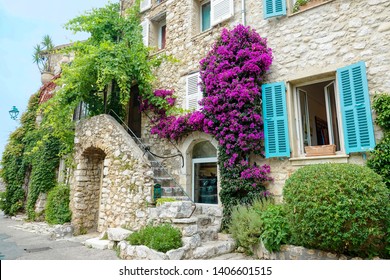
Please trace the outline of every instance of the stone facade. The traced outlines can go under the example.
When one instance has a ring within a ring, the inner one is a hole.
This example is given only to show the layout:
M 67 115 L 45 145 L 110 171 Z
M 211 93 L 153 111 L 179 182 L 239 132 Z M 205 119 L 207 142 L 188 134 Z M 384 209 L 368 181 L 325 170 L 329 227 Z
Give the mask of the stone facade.
M 77 123 L 75 142 L 75 168 L 71 190 L 70 204 L 72 212 L 72 223 L 77 234 L 90 230 L 102 231 L 109 227 L 125 227 L 135 230 L 145 225 L 147 217 L 146 210 L 152 199 L 153 175 L 150 169 L 150 164 L 129 134 L 109 115 L 100 115 Z
M 390 19 L 390 2 L 386 0 L 372 0 L 364 1 L 340 0 L 318 1 L 319 5 L 297 13 L 292 13 L 292 1 L 287 0 L 287 16 L 263 19 L 263 1 L 245 0 L 246 24 L 254 28 L 263 37 L 267 38 L 269 47 L 273 50 L 274 59 L 266 82 L 284 81 L 287 88 L 287 102 L 290 145 L 292 152 L 290 159 L 265 159 L 257 157 L 251 159 L 259 164 L 269 163 L 275 180 L 268 187 L 280 200 L 285 180 L 299 167 L 309 164 L 328 162 L 337 162 L 365 164 L 365 155 L 340 152 L 335 156 L 319 157 L 309 159 L 298 155 L 296 124 L 294 112 L 295 108 L 293 99 L 295 87 L 313 81 L 335 79 L 337 69 L 363 60 L 367 68 L 368 87 L 371 96 L 378 92 L 390 92 Z M 166 22 L 166 47 L 162 50 L 156 50 L 153 55 L 164 53 L 179 59 L 177 63 L 165 62 L 156 71 L 157 81 L 154 87 L 173 89 L 178 97 L 177 104 L 185 109 L 186 87 L 186 76 L 199 70 L 199 61 L 207 54 L 222 28 L 231 28 L 243 21 L 240 1 L 234 0 L 234 16 L 204 32 L 199 32 L 199 0 L 168 0 L 161 3 L 152 0 L 151 8 L 141 13 L 142 20 L 149 19 L 152 29 L 156 19 L 164 18 Z M 187 165 L 191 160 L 191 150 L 186 143 L 207 138 L 200 133 L 195 133 L 177 143 L 185 158 L 185 167 L 181 167 L 179 161 L 166 161 L 170 171 L 177 176 L 177 180 L 191 193 L 191 167 Z M 155 152 L 170 152 L 167 142 L 150 136 L 148 118 L 143 118 L 143 138 L 148 138 Z M 123 0 L 122 5 L 123 10 L 132 4 L 133 0 Z M 375 139 L 380 139 L 382 134 L 375 126 Z M 148 36 L 155 37 L 151 30 Z

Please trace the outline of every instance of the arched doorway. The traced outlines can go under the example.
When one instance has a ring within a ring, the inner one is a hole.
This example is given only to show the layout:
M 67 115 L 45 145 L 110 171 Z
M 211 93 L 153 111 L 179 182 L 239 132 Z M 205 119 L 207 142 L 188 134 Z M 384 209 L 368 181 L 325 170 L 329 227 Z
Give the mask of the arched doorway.
M 101 149 L 93 147 L 89 147 L 82 153 L 77 165 L 75 173 L 74 201 L 75 200 L 73 212 L 73 217 L 78 219 L 77 224 L 79 228 L 77 230 L 81 233 L 85 231 L 97 231 L 98 229 L 100 204 L 102 180 L 103 180 L 103 164 L 106 154 Z
M 215 147 L 208 141 L 203 141 L 194 145 L 192 153 L 192 196 L 195 203 L 214 204 L 218 204 L 217 176 L 218 172 L 217 159 L 217 151 Z

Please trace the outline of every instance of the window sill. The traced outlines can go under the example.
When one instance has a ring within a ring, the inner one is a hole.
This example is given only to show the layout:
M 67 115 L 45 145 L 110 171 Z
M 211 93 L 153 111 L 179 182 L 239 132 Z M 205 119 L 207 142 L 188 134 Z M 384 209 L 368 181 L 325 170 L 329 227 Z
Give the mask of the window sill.
M 293 16 L 298 15 L 305 12 L 321 6 L 324 5 L 328 4 L 329 3 L 335 1 L 333 0 L 328 0 L 328 1 L 320 3 L 316 5 L 311 6 L 307 8 L 305 8 L 302 10 L 300 10 L 296 12 L 292 12 L 288 14 L 288 17 L 292 17 Z
M 349 155 L 341 154 L 340 155 L 322 156 L 304 157 L 290 158 L 289 160 L 293 166 L 302 166 L 315 164 L 328 163 L 347 163 L 348 161 Z
M 211 28 L 202 32 L 191 37 L 191 39 L 192 41 L 200 39 L 207 36 L 207 35 L 212 34 L 213 28 L 212 26 Z
M 160 49 L 153 52 L 151 52 L 150 56 L 155 56 L 159 55 L 163 53 L 165 53 L 166 49 L 165 47 L 164 49 Z

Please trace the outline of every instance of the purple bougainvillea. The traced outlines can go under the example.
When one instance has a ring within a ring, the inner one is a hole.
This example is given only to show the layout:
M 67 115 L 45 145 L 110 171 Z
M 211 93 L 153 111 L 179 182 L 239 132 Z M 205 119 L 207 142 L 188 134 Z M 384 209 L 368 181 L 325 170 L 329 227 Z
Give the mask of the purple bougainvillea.
M 155 115 L 153 123 L 152 133 L 164 138 L 168 138 L 176 140 L 192 131 L 201 131 L 213 135 L 224 150 L 225 158 L 223 164 L 225 168 L 239 170 L 238 178 L 249 181 L 253 186 L 272 179 L 268 175 L 270 171 L 269 165 L 257 166 L 250 166 L 247 158 L 252 153 L 261 155 L 264 149 L 263 143 L 264 137 L 261 107 L 261 85 L 265 74 L 270 68 L 272 61 L 272 50 L 267 47 L 266 39 L 262 38 L 252 28 L 239 25 L 231 30 L 223 29 L 221 35 L 205 58 L 200 61 L 200 73 L 201 81 L 200 85 L 203 93 L 203 98 L 200 102 L 201 107 L 200 111 L 192 112 L 182 116 L 168 116 L 166 111 L 161 109 L 158 110 L 144 101 L 144 109 L 154 109 Z M 173 90 L 155 90 L 154 95 L 163 98 L 170 105 L 174 104 Z

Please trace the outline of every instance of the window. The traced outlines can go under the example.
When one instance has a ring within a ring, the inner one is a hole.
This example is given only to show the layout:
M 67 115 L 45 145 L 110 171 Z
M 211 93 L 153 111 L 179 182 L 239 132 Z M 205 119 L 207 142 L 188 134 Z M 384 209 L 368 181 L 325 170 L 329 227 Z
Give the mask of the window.
M 375 148 L 375 143 L 365 64 L 363 61 L 355 64 L 338 69 L 335 76 L 328 80 L 315 82 L 308 84 L 295 86 L 293 95 L 294 108 L 288 108 L 294 112 L 295 126 L 290 131 L 297 131 L 297 153 L 300 157 L 305 155 L 305 147 L 323 145 L 335 145 L 337 151 L 348 154 L 354 152 L 364 152 Z M 290 156 L 287 115 L 286 97 L 284 82 L 263 85 L 262 90 L 264 125 L 266 157 L 281 157 Z
M 144 45 L 147 46 L 155 47 L 159 49 L 164 49 L 166 46 L 166 15 L 167 14 L 163 13 L 154 17 L 150 20 L 146 18 L 141 22 L 143 41 Z
M 206 3 L 201 4 L 201 32 L 203 32 L 211 28 L 211 19 L 210 15 L 211 9 L 211 4 L 210 2 L 206 2 Z
M 199 84 L 200 80 L 200 76 L 198 71 L 197 73 L 191 74 L 186 77 L 186 109 L 191 110 L 198 110 L 200 107 L 199 102 L 202 98 L 203 97 Z
M 287 14 L 287 10 L 291 14 L 298 12 L 303 11 L 310 8 L 321 5 L 321 4 L 333 1 L 334 0 L 313 0 L 309 1 L 287 0 L 263 0 L 263 13 L 265 19 L 273 17 L 282 16 Z
M 202 141 L 194 146 L 193 150 L 192 169 L 192 194 L 194 202 L 198 203 L 213 204 L 218 204 L 217 183 L 217 151 L 215 147 L 208 141 Z
M 335 81 L 331 80 L 307 85 L 306 86 L 296 87 L 295 93 L 296 115 L 298 136 L 299 142 L 298 144 L 299 154 L 304 155 L 306 146 L 332 145 L 336 146 L 336 151 L 341 151 L 340 141 L 339 120 L 340 118 L 337 110 L 336 97 Z
M 74 111 L 73 117 L 73 121 L 76 121 L 84 119 L 88 116 L 88 106 L 85 102 L 81 101 L 77 106 Z
M 158 29 L 158 48 L 160 49 L 164 49 L 166 44 L 166 25 L 165 21 L 164 21 L 160 23 Z
M 191 21 L 193 22 L 192 31 L 192 35 L 196 35 L 200 33 L 208 30 L 214 26 L 230 18 L 234 15 L 234 4 L 233 0 L 193 0 L 192 11 L 191 15 L 192 15 Z

